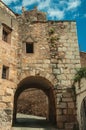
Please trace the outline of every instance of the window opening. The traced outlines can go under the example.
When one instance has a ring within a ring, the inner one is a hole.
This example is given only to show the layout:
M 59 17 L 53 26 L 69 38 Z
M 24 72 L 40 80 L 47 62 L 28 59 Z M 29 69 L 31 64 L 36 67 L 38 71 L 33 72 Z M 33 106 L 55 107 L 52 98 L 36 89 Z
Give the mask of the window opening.
M 33 53 L 33 43 L 26 43 L 26 53 Z
M 9 43 L 11 42 L 11 33 L 12 29 L 7 26 L 8 25 L 3 24 L 3 30 L 2 34 L 3 32 L 2 36 L 2 40 Z
M 9 35 L 3 28 L 3 39 L 6 43 L 8 40 L 8 35 Z
M 2 78 L 4 79 L 8 79 L 9 69 L 9 67 L 3 66 L 2 71 Z

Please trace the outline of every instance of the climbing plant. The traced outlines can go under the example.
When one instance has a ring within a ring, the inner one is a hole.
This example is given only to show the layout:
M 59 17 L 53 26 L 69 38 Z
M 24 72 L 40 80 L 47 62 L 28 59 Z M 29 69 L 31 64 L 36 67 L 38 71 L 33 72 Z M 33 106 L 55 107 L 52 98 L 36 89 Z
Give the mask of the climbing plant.
M 86 67 L 82 67 L 84 68 L 81 68 L 77 70 L 76 69 L 75 79 L 74 77 L 74 82 L 80 81 L 82 78 L 86 78 Z
M 55 30 L 54 28 L 49 28 L 49 34 L 51 34 L 49 35 L 54 34 Z

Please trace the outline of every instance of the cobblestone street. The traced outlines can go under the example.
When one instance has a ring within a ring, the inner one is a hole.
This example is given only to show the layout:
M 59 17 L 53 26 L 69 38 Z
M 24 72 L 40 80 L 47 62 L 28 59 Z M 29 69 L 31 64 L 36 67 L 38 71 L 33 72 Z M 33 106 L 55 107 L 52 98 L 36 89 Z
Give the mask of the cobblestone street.
M 58 130 L 54 127 L 56 126 L 54 126 L 45 119 L 44 117 L 32 116 L 22 114 L 18 114 L 17 117 L 17 121 L 18 123 L 11 129 L 14 130 Z

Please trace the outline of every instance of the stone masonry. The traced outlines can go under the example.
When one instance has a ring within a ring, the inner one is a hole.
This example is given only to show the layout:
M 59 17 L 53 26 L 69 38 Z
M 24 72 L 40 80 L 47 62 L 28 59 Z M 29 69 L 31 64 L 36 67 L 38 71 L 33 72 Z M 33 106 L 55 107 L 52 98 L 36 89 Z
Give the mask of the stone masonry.
M 76 25 L 76 21 L 47 21 L 45 13 L 40 12 L 36 9 L 29 11 L 23 11 L 21 15 L 17 15 L 13 12 L 0 0 L 0 130 L 12 130 L 12 123 L 14 126 L 16 122 L 17 106 L 17 102 L 18 98 L 23 91 L 28 91 L 26 90 L 32 88 L 41 89 L 45 93 L 48 98 L 49 104 L 49 112 L 48 119 L 52 122 L 56 124 L 58 130 L 78 130 L 76 99 L 74 90 L 72 87 L 73 83 L 73 79 L 76 71 L 75 69 L 81 67 L 80 62 L 79 50 L 77 40 Z M 26 53 L 26 43 L 33 44 L 33 53 Z M 10 39 L 9 37 L 10 42 L 3 40 L 3 34 L 7 39 L 8 32 L 3 33 L 4 28 L 10 30 Z M 3 75 L 3 66 L 5 66 L 4 71 L 8 70 L 9 72 L 7 78 L 3 78 L 2 73 Z

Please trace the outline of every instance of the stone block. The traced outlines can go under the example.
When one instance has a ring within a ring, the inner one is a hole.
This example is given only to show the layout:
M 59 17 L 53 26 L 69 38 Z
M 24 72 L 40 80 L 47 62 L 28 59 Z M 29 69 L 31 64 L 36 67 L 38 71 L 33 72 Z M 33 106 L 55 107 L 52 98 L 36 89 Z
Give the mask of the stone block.
M 4 88 L 2 91 L 0 88 L 0 96 L 3 96 L 5 93 Z
M 71 129 L 72 130 L 74 125 L 74 123 L 65 123 L 65 128 L 70 130 Z
M 56 74 L 61 74 L 61 73 L 60 69 L 53 69 L 53 73 Z
M 68 118 L 66 115 L 58 115 L 57 117 L 57 121 L 60 122 L 64 123 L 65 122 L 69 119 Z
M 62 109 L 57 109 L 57 115 L 62 115 Z
M 68 108 L 74 108 L 75 106 L 73 102 L 69 103 L 68 104 Z
M 62 98 L 62 101 L 65 102 L 72 102 L 73 101 L 72 97 L 70 98 Z
M 60 108 L 60 109 L 63 108 L 67 108 L 67 103 L 64 103 L 62 102 L 57 105 L 57 109 Z
M 3 103 L 1 103 L 0 101 L 0 109 L 6 108 L 6 103 L 1 102 Z
M 13 101 L 13 97 L 11 96 L 3 96 L 2 99 L 2 101 L 7 103 L 8 102 L 12 102 Z
M 13 95 L 14 91 L 13 93 L 13 89 L 9 88 L 7 88 L 6 91 L 7 95 Z
M 60 122 L 59 121 L 57 125 L 58 129 L 62 129 L 61 130 L 64 128 L 64 123 Z
M 65 98 L 71 98 L 71 93 L 64 93 L 63 96 Z
M 73 110 L 74 109 L 68 108 L 68 113 L 69 115 L 74 114 L 73 111 Z
M 69 114 L 68 113 L 67 109 L 63 109 L 63 114 L 65 115 Z
M 50 64 L 50 60 L 46 59 L 44 61 L 45 64 Z

